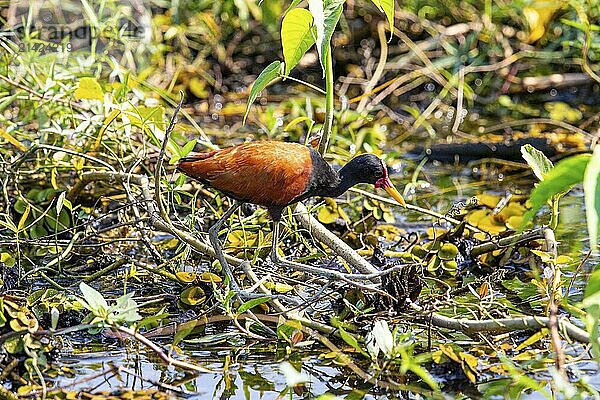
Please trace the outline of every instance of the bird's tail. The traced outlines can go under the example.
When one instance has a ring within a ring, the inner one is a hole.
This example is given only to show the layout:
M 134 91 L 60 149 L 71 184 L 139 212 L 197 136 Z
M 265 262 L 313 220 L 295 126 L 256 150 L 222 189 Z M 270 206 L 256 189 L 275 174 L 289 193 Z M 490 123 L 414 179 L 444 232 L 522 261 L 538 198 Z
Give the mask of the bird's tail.
M 177 170 L 186 174 L 202 182 L 205 182 L 206 177 L 214 167 L 214 163 L 210 160 L 217 150 L 205 153 L 194 153 L 180 159 L 177 164 Z
M 204 160 L 211 157 L 212 156 L 217 152 L 217 150 L 206 153 L 194 153 L 183 158 L 179 159 L 178 164 L 196 162 L 194 161 Z

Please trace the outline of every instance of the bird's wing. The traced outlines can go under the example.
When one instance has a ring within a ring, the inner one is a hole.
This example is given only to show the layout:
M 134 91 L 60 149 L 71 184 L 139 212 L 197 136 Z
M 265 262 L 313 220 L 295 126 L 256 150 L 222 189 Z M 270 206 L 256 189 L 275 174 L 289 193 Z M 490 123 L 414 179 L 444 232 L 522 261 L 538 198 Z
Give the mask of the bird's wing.
M 189 160 L 179 164 L 180 170 L 239 200 L 266 206 L 287 205 L 305 192 L 312 170 L 312 161 L 308 147 L 297 144 L 265 141 L 267 142 L 251 142 L 214 152 L 208 153 L 194 160 Z

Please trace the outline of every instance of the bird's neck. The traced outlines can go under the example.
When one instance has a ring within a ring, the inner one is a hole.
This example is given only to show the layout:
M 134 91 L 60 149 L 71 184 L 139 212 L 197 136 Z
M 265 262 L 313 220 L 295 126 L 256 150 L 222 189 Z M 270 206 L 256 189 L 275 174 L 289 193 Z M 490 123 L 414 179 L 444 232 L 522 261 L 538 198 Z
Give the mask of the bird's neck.
M 350 169 L 345 166 L 339 170 L 338 175 L 339 179 L 334 181 L 330 181 L 330 186 L 325 189 L 321 196 L 334 198 L 340 196 L 346 192 L 350 188 L 360 182 L 355 175 L 352 174 Z
M 360 182 L 360 179 L 357 178 L 355 162 L 351 161 L 337 172 L 333 170 L 331 166 L 325 161 L 319 153 L 310 148 L 313 165 L 313 171 L 310 182 L 306 191 L 307 197 L 312 196 L 318 196 L 335 198 L 343 194 L 351 187 Z
M 344 167 L 338 172 L 339 180 L 336 182 L 332 182 L 333 186 L 330 188 L 331 192 L 330 197 L 336 197 L 340 196 L 353 186 L 359 183 L 355 176 L 349 171 Z

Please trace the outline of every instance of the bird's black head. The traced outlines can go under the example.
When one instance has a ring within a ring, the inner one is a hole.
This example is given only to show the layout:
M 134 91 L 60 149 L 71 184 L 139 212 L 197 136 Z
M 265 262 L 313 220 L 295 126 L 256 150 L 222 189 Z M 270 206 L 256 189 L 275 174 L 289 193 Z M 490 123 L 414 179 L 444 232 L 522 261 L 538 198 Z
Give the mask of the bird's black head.
M 345 165 L 340 172 L 340 176 L 349 180 L 355 184 L 362 183 L 367 183 L 375 185 L 377 187 L 383 186 L 385 180 L 388 179 L 388 174 L 387 167 L 381 159 L 375 155 L 371 154 L 363 154 L 354 158 Z
M 383 188 L 397 201 L 404 206 L 406 205 L 404 199 L 394 186 L 388 176 L 388 170 L 385 162 L 378 157 L 372 154 L 363 154 L 354 158 L 349 162 L 340 170 L 339 174 L 341 181 L 340 186 L 344 191 L 358 183 L 367 183 L 372 184 L 377 188 Z

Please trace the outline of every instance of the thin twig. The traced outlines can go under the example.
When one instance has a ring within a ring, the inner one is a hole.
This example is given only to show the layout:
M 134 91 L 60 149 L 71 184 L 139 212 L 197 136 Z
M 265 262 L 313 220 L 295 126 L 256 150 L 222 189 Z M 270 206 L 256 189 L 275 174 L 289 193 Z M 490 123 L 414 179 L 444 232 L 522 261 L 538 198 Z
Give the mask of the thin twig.
M 133 337 L 141 343 L 155 352 L 164 362 L 186 370 L 204 373 L 218 373 L 223 372 L 208 369 L 197 365 L 174 359 L 167 354 L 158 346 L 144 336 L 132 329 L 118 325 L 112 325 L 112 328 Z
M 514 121 L 509 121 L 499 124 L 495 125 L 485 128 L 482 134 L 486 134 L 492 132 L 516 126 L 539 124 L 555 125 L 564 129 L 575 132 L 588 137 L 593 136 L 592 134 L 570 124 L 566 123 L 562 121 L 555 120 L 548 118 L 529 118 L 531 119 L 526 119 Z
M 184 93 L 180 90 L 180 100 L 171 117 L 169 125 L 165 131 L 162 146 L 156 162 L 154 176 L 154 200 L 158 208 L 160 216 L 167 221 L 169 220 L 168 214 L 164 207 L 162 199 L 160 186 L 161 178 L 162 166 L 166 149 L 170 135 L 174 129 L 177 120 L 177 116 L 182 106 L 184 99 Z
M 551 342 L 553 348 L 556 355 L 555 363 L 558 373 L 567 381 L 569 381 L 564 369 L 565 357 L 559 332 L 559 321 L 557 300 L 560 270 L 556 264 L 551 264 L 547 266 L 553 269 L 552 276 L 548 284 L 549 288 L 548 313 Z M 545 250 L 552 255 L 555 260 L 557 256 L 557 250 L 558 244 L 555 238 L 554 231 L 550 228 L 546 228 L 544 231 L 546 246 Z

